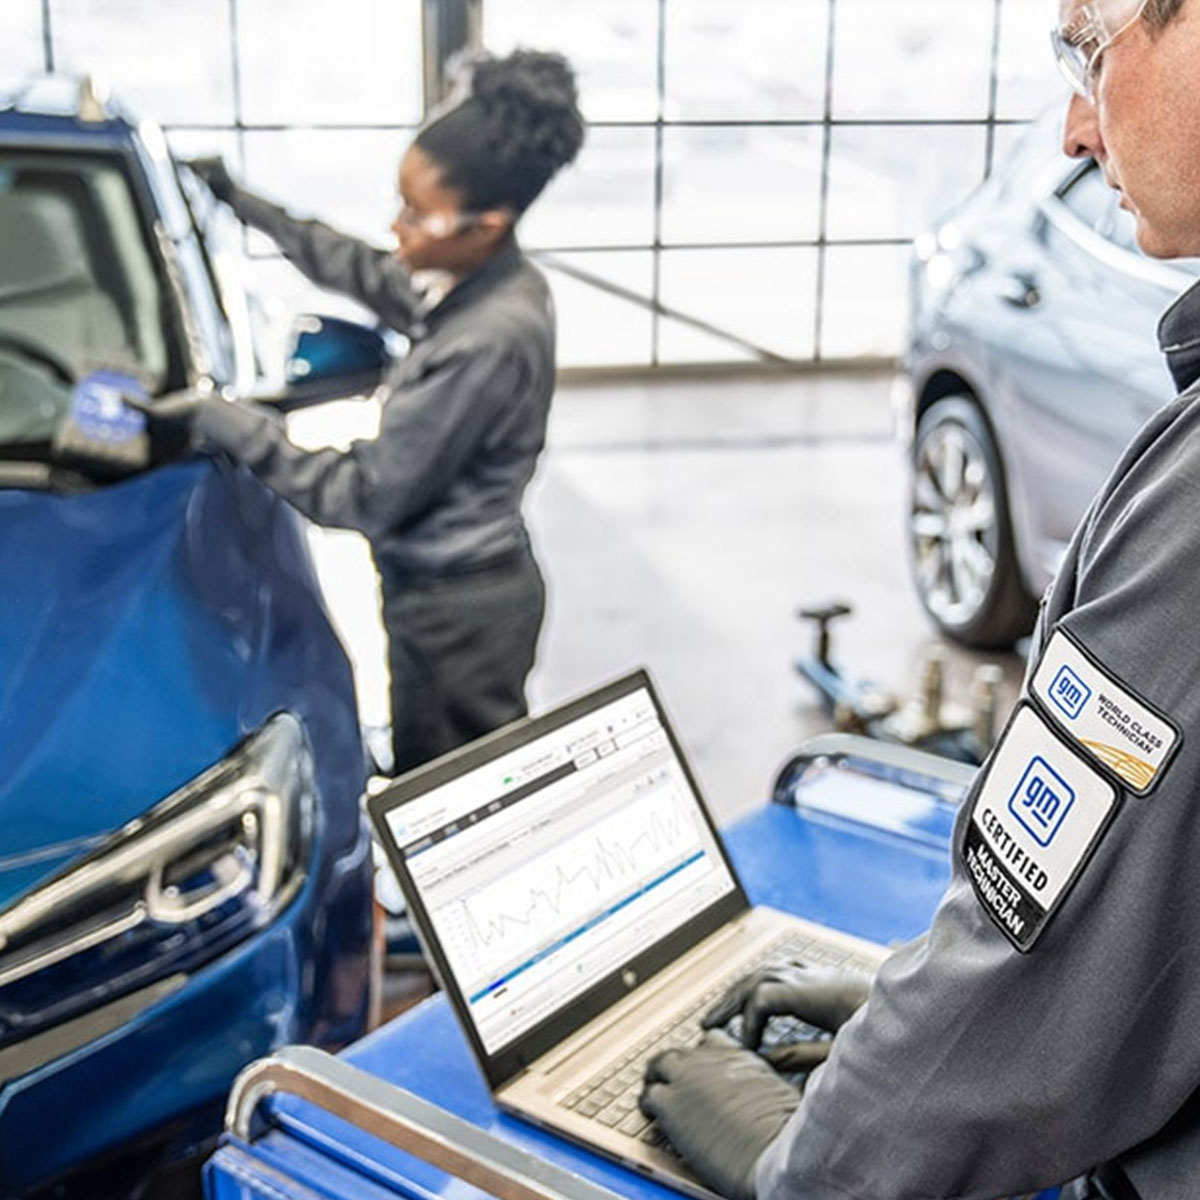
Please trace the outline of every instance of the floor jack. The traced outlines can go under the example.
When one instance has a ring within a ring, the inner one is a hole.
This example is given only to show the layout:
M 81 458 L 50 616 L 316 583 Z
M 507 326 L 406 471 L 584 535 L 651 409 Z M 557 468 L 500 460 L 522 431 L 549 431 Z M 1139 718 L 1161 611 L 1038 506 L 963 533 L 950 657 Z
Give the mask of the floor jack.
M 906 700 L 868 680 L 849 676 L 836 662 L 831 651 L 831 627 L 835 621 L 853 613 L 849 604 L 837 602 L 799 609 L 797 616 L 814 624 L 814 652 L 796 659 L 795 670 L 812 684 L 837 729 L 908 745 L 964 763 L 980 765 L 995 740 L 997 696 L 1003 672 L 994 664 L 981 664 L 974 673 L 971 705 L 965 706 L 948 701 L 944 696 L 946 653 L 942 647 L 931 647 L 924 660 L 918 694 Z

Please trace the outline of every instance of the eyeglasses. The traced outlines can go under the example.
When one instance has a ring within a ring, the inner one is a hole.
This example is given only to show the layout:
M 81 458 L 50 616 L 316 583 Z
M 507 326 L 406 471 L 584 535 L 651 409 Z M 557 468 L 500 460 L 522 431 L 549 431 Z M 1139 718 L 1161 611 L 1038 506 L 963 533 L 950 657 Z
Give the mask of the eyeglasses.
M 454 236 L 478 224 L 479 213 L 442 211 L 427 213 L 422 213 L 402 203 L 395 218 L 397 223 L 422 232 L 434 238 L 441 239 Z
M 1094 84 L 1102 55 L 1141 15 L 1149 0 L 1095 0 L 1081 6 L 1067 23 L 1051 31 L 1051 39 L 1059 68 L 1077 94 L 1094 102 Z

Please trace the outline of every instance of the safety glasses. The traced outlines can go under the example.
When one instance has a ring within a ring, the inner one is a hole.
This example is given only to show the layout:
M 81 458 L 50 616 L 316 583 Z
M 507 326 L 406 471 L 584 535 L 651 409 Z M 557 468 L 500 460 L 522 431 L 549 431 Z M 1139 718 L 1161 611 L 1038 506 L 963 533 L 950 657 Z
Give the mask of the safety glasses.
M 435 239 L 450 238 L 479 223 L 479 214 L 474 212 L 459 212 L 441 211 L 429 213 L 422 213 L 414 210 L 407 205 L 401 204 L 397 216 L 397 223 L 418 230 Z
M 1094 0 L 1079 7 L 1067 22 L 1052 30 L 1051 38 L 1058 65 L 1074 91 L 1094 103 L 1094 84 L 1103 53 L 1141 16 L 1149 0 Z

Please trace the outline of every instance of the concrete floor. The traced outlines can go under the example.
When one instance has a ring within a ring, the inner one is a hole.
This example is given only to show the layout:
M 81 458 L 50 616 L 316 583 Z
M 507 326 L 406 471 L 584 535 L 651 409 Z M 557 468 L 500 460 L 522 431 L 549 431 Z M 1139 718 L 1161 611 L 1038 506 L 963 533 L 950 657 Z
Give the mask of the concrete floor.
M 793 659 L 811 648 L 812 632 L 795 618 L 796 608 L 839 597 L 856 609 L 835 628 L 834 653 L 847 669 L 907 696 L 917 692 L 925 655 L 944 646 L 923 614 L 908 581 L 903 529 L 906 477 L 903 451 L 891 436 L 890 375 L 840 373 L 562 385 L 555 400 L 548 445 L 526 507 L 549 589 L 547 622 L 530 690 L 535 710 L 558 702 L 637 665 L 646 665 L 656 679 L 719 821 L 725 822 L 767 800 L 776 770 L 807 737 L 832 728 L 811 686 L 794 671 Z M 976 666 L 993 661 L 1002 668 L 1001 713 L 1006 713 L 1019 686 L 1021 663 L 1016 655 L 984 656 L 948 649 L 947 696 L 966 701 Z
M 927 654 L 945 652 L 948 699 L 966 701 L 974 669 L 986 662 L 1002 667 L 1000 712 L 1006 713 L 1018 689 L 1022 665 L 1017 655 L 980 656 L 949 646 L 934 634 L 908 582 L 903 526 L 906 480 L 904 452 L 891 435 L 890 375 L 839 374 L 561 385 L 554 403 L 547 448 L 526 502 L 530 528 L 548 585 L 548 614 L 530 687 L 531 707 L 539 711 L 641 664 L 654 676 L 719 824 L 766 802 L 777 770 L 807 738 L 833 728 L 810 685 L 795 672 L 792 660 L 812 647 L 812 631 L 795 618 L 796 609 L 838 597 L 853 604 L 855 611 L 834 629 L 834 654 L 846 668 L 906 697 L 916 694 Z M 313 529 L 319 568 L 355 660 L 367 719 L 387 719 L 382 635 L 374 618 L 373 573 L 357 536 Z M 392 970 L 385 979 L 384 1014 L 388 1019 L 430 992 L 432 981 L 420 970 Z M 333 440 L 326 424 L 307 431 L 310 442 Z M 344 412 L 337 420 L 342 440 L 354 425 Z
M 907 697 L 918 693 L 924 658 L 932 651 L 947 650 L 947 696 L 965 702 L 976 666 L 995 661 L 1003 670 L 1000 710 L 1006 714 L 1019 685 L 1021 661 L 1014 655 L 984 657 L 944 645 L 922 612 L 908 578 L 903 523 L 906 482 L 905 454 L 892 436 L 890 375 L 838 372 L 745 377 L 718 376 L 612 383 L 562 383 L 555 400 L 545 452 L 525 507 L 548 585 L 548 613 L 529 694 L 538 711 L 642 664 L 654 675 L 719 821 L 725 822 L 767 800 L 777 770 L 806 738 L 832 728 L 812 688 L 794 671 L 793 660 L 812 647 L 812 632 L 795 617 L 797 608 L 842 598 L 856 610 L 835 628 L 834 654 L 847 670 Z M 370 726 L 387 722 L 386 662 L 374 573 L 359 535 L 312 528 L 318 571 L 356 667 L 363 719 Z M 289 433 L 303 445 L 340 444 L 371 434 L 379 415 L 374 404 L 348 401 L 293 415 Z

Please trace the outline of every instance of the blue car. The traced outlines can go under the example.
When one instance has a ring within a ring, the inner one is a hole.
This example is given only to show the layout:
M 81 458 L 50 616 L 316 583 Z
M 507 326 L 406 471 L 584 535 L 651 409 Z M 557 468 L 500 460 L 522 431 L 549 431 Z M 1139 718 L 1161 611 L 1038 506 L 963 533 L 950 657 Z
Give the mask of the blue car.
M 149 437 L 143 418 L 120 401 L 133 391 L 149 399 L 184 388 L 242 391 L 257 377 L 237 299 L 223 296 L 162 135 L 76 81 L 47 77 L 0 99 L 0 854 L 0 1195 L 142 1195 L 143 1179 L 206 1149 L 236 1071 L 285 1042 L 341 1045 L 365 1032 L 373 999 L 372 853 L 360 806 L 367 770 L 350 668 L 323 605 L 298 516 L 240 467 Z M 387 357 L 374 332 L 308 318 L 281 405 L 311 402 L 363 386 Z

